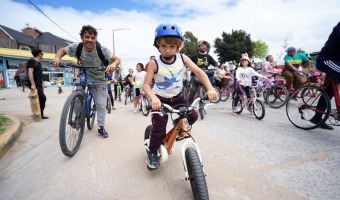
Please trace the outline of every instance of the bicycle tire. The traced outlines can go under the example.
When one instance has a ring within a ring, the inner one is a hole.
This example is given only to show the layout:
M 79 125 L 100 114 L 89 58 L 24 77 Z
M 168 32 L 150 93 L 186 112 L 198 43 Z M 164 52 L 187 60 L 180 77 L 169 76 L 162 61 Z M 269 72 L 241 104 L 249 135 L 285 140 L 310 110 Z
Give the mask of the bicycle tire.
M 150 101 L 147 96 L 144 96 L 143 94 L 142 103 L 141 101 L 142 112 L 144 116 L 148 116 L 148 115 L 150 111 L 151 110 L 147 110 L 146 107 L 146 106 L 150 105 Z
M 93 96 L 91 96 L 90 99 L 87 100 L 87 106 L 88 110 L 86 111 L 87 113 L 87 117 L 86 115 L 87 121 L 86 119 L 87 123 L 87 128 L 90 130 L 92 130 L 96 116 L 96 108 Z
M 111 111 L 112 107 L 110 98 L 108 95 L 107 99 L 107 103 L 106 108 L 109 114 L 111 113 Z
M 302 100 L 305 104 L 307 99 L 308 100 L 310 97 L 314 97 L 313 96 L 316 92 L 316 88 L 313 88 L 310 87 L 306 88 L 301 91 L 301 95 L 299 95 L 302 99 Z
M 266 96 L 265 100 L 271 108 L 279 108 L 283 106 L 287 103 L 289 97 L 289 93 L 286 87 L 281 85 L 277 85 L 268 89 L 268 91 L 266 91 Z
M 144 137 L 144 141 L 150 139 L 151 137 L 151 133 L 153 126 L 152 125 L 148 125 L 146 129 L 145 130 Z M 148 152 L 148 150 L 146 149 L 147 154 Z M 149 145 L 149 142 L 148 143 Z
M 83 98 L 83 94 L 80 92 L 73 92 L 67 99 L 63 107 L 60 120 L 59 129 L 59 141 L 61 149 L 64 155 L 70 157 L 74 156 L 77 152 L 80 146 L 83 137 L 85 121 L 84 112 L 84 107 L 85 109 Z M 75 107 L 76 104 L 79 107 Z M 77 118 L 77 112 L 79 112 Z
M 243 102 L 240 98 L 238 102 L 236 105 L 236 113 L 238 114 L 242 113 L 243 109 L 243 105 L 242 107 L 243 103 Z M 235 105 L 234 101 L 235 102 L 236 101 L 235 98 L 233 98 L 232 105 Z
M 262 120 L 264 118 L 265 114 L 265 107 L 263 103 L 258 99 L 257 98 L 254 105 L 254 102 L 251 103 L 254 115 L 258 120 Z
M 289 120 L 293 125 L 301 129 L 305 130 L 309 130 L 314 129 L 318 127 L 326 121 L 331 111 L 331 106 L 330 101 L 328 96 L 324 90 L 311 85 L 307 85 L 299 88 L 292 93 L 287 102 L 286 107 L 286 113 Z M 317 106 L 316 106 L 320 98 L 325 98 L 326 102 L 325 111 L 320 110 L 319 112 L 324 114 L 319 122 L 313 123 L 310 121 L 314 115 L 316 110 L 318 112 Z M 302 91 L 307 90 L 314 91 L 314 95 L 308 97 L 298 98 L 293 99 L 294 95 L 295 97 L 299 94 L 302 94 Z
M 128 89 L 125 89 L 125 96 L 124 94 L 125 98 L 125 103 L 124 101 L 125 105 L 127 105 L 128 93 Z
M 229 98 L 230 94 L 230 88 L 226 85 L 224 86 L 222 86 L 221 90 L 220 88 L 221 94 L 221 101 L 224 102 Z
M 216 94 L 216 99 L 214 100 L 208 100 L 212 103 L 217 103 L 221 101 L 221 92 L 219 88 L 215 86 L 212 87 L 215 89 L 217 96 Z M 204 95 L 206 95 L 206 91 L 204 87 Z
M 194 197 L 195 200 L 205 200 L 209 199 L 209 195 L 207 186 L 205 176 L 201 162 L 199 158 L 196 150 L 192 147 L 188 147 L 185 151 L 185 158 L 187 166 L 188 173 L 189 175 L 189 179 Z

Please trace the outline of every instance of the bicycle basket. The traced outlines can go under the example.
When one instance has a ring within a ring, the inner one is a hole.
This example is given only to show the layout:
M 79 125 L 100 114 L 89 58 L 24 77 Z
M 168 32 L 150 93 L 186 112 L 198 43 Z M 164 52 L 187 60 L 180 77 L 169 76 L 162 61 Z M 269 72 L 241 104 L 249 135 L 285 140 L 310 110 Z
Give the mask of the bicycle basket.
M 224 85 L 229 85 L 229 83 L 230 79 L 228 78 L 223 78 L 222 76 L 221 80 L 221 84 Z

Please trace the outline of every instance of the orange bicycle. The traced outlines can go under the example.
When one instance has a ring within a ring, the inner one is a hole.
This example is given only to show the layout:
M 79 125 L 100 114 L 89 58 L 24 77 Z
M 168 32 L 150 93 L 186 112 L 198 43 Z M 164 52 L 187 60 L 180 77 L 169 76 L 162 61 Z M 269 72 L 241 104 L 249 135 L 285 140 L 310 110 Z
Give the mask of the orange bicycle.
M 162 103 L 161 109 L 158 111 L 153 111 L 152 114 L 158 114 L 163 116 L 168 114 L 163 110 L 165 108 L 169 110 L 174 127 L 167 133 L 163 139 L 162 143 L 157 153 L 162 163 L 167 161 L 170 154 L 174 151 L 176 142 L 179 141 L 184 140 L 181 151 L 182 157 L 185 173 L 185 180 L 190 180 L 191 187 L 194 195 L 195 199 L 209 199 L 208 195 L 208 191 L 204 173 L 202 160 L 199 148 L 192 136 L 190 131 L 191 127 L 188 123 L 186 116 L 194 107 L 197 102 L 201 102 L 207 100 L 207 95 L 203 99 L 199 97 L 195 99 L 193 103 L 188 107 L 180 107 L 178 110 L 171 107 L 170 105 Z M 145 129 L 144 140 L 144 144 L 147 154 L 149 151 L 149 147 L 150 139 L 151 135 L 152 125 L 150 125 Z M 177 113 L 179 117 L 175 119 L 172 118 L 173 113 Z M 151 106 L 147 106 L 147 109 L 151 109 Z
M 295 90 L 289 98 L 286 107 L 286 111 L 288 118 L 292 124 L 299 128 L 306 130 L 314 129 L 318 127 L 322 124 L 329 118 L 330 123 L 334 125 L 339 126 L 340 116 L 340 100 L 338 83 L 335 77 L 330 76 L 318 87 L 310 85 L 303 86 Z M 333 106 L 335 103 L 335 108 L 332 109 L 332 104 L 328 96 L 324 90 L 327 85 L 332 84 L 333 88 L 334 99 Z M 315 122 L 311 120 L 315 113 L 319 113 L 323 115 L 321 121 Z M 317 105 L 321 97 L 325 99 L 325 105 L 321 107 Z M 294 96 L 298 96 L 299 94 L 302 98 L 294 99 Z

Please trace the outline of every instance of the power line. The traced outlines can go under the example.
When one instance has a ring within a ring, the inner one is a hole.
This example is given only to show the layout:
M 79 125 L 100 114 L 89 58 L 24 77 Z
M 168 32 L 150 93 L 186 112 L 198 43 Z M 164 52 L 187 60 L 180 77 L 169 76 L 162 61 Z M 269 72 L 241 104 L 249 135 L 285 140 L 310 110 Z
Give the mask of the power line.
M 79 40 L 75 38 L 65 30 L 61 27 L 49 17 L 41 10 L 34 4 L 29 0 L 26 0 L 31 4 L 40 12 L 44 15 L 57 26 L 63 31 L 71 37 L 77 41 Z

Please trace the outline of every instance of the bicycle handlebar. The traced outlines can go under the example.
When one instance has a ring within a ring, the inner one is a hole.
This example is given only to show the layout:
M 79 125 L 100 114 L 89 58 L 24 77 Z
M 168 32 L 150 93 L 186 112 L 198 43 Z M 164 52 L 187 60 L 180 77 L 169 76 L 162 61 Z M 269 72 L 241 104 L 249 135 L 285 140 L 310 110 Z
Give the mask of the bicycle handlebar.
M 59 67 L 66 68 L 72 67 L 75 68 L 87 68 L 98 69 L 100 71 L 105 71 L 106 67 L 104 66 L 83 66 L 78 64 L 72 63 L 68 63 L 60 62 L 59 65 Z
M 208 100 L 208 96 L 204 96 L 203 98 L 199 97 L 195 99 L 191 105 L 189 106 L 180 107 L 179 109 L 175 109 L 171 106 L 165 103 L 161 103 L 161 108 L 159 110 L 151 112 L 153 113 L 160 114 L 162 116 L 166 115 L 167 114 L 164 110 L 163 108 L 167 108 L 170 112 L 171 113 L 184 114 L 189 112 L 194 109 L 194 105 L 198 102 L 202 100 Z M 148 110 L 149 110 L 153 107 L 151 105 L 147 105 L 146 108 Z

